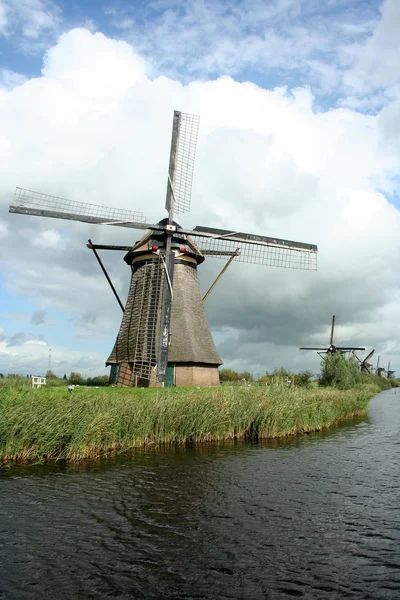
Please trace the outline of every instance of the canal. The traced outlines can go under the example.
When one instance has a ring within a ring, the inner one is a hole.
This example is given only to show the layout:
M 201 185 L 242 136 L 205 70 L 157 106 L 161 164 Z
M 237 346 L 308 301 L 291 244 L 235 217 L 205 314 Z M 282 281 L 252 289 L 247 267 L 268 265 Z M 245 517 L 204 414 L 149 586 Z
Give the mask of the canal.
M 215 599 L 256 600 L 289 598 L 322 599 L 358 598 L 375 600 L 400 599 L 400 389 L 383 392 L 371 402 L 368 417 L 323 433 L 261 444 L 239 443 L 177 449 L 136 451 L 133 455 L 87 463 L 3 467 L 0 471 L 0 599 L 132 598 L 136 599 Z

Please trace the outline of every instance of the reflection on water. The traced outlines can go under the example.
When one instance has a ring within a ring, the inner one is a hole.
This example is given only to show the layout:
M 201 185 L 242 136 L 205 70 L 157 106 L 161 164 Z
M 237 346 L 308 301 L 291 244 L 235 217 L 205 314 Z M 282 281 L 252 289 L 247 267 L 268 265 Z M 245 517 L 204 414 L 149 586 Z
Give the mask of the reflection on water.
M 0 598 L 164 598 L 267 599 L 299 597 L 310 598 L 400 598 L 400 517 L 398 508 L 400 483 L 400 393 L 385 392 L 372 402 L 368 420 L 360 420 L 328 432 L 257 444 L 237 443 L 174 449 L 136 451 L 133 455 L 75 465 L 64 464 L 6 468 L 0 472 Z

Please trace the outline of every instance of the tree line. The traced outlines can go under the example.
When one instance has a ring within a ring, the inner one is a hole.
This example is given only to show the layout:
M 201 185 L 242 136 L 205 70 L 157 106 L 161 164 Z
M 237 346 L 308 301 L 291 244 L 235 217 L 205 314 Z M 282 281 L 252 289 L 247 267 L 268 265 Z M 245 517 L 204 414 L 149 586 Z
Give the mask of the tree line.
M 305 387 L 309 386 L 313 377 L 313 373 L 309 370 L 305 370 L 298 373 L 294 373 L 282 367 L 276 368 L 271 372 L 266 371 L 265 374 L 260 377 L 255 377 L 249 372 L 237 372 L 231 369 L 221 369 L 219 372 L 221 383 L 235 383 L 267 385 L 279 383 L 301 387 Z
M 105 386 L 109 384 L 109 375 L 99 375 L 92 378 L 82 376 L 82 374 L 78 372 L 72 372 L 68 375 L 65 373 L 62 377 L 58 377 L 52 370 L 48 370 L 45 375 L 46 379 L 46 384 L 52 386 L 60 386 L 72 384 L 74 385 L 91 386 Z M 30 386 L 31 384 L 31 378 L 33 374 L 27 374 L 26 376 L 19 374 L 11 374 L 5 375 L 0 372 L 0 378 L 1 380 L 13 382 Z

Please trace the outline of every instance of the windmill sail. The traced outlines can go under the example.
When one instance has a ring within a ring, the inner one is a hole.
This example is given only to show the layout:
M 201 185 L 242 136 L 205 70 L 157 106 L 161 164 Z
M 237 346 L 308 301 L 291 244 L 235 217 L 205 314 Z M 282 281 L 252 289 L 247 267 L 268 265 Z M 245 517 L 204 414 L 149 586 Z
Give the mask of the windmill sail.
M 210 256 L 229 260 L 233 253 L 239 253 L 234 261 L 268 266 L 307 270 L 317 270 L 317 246 L 310 244 L 251 234 L 199 226 L 189 233 L 196 243 Z
M 365 349 L 364 347 L 346 346 L 338 346 L 333 343 L 334 338 L 335 320 L 335 315 L 333 315 L 332 318 L 330 335 L 329 344 L 327 347 L 300 347 L 299 350 L 312 350 L 317 351 L 318 354 L 329 354 L 334 353 L 338 351 L 342 353 L 352 352 L 355 357 L 361 362 L 355 354 L 354 351 L 364 351 Z
M 182 213 L 190 211 L 194 166 L 199 123 L 199 116 L 180 112 L 174 110 L 168 178 L 167 186 L 166 203 L 165 207 L 169 214 L 171 219 L 173 218 L 173 213 Z
M 13 204 L 9 208 L 9 212 L 34 216 L 46 217 L 63 219 L 95 224 L 100 224 L 115 225 L 141 229 L 147 229 L 152 226 L 145 222 L 146 220 L 142 212 L 114 208 L 80 202 L 17 187 L 14 196 Z

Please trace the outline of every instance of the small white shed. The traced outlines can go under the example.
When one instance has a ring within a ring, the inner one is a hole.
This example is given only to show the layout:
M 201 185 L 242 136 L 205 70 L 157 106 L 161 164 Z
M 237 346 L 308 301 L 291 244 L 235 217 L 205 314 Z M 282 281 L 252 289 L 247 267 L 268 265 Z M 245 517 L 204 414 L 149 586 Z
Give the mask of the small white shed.
M 43 385 L 46 385 L 46 379 L 45 377 L 35 376 L 32 375 L 31 378 L 32 384 L 32 388 L 39 388 Z

